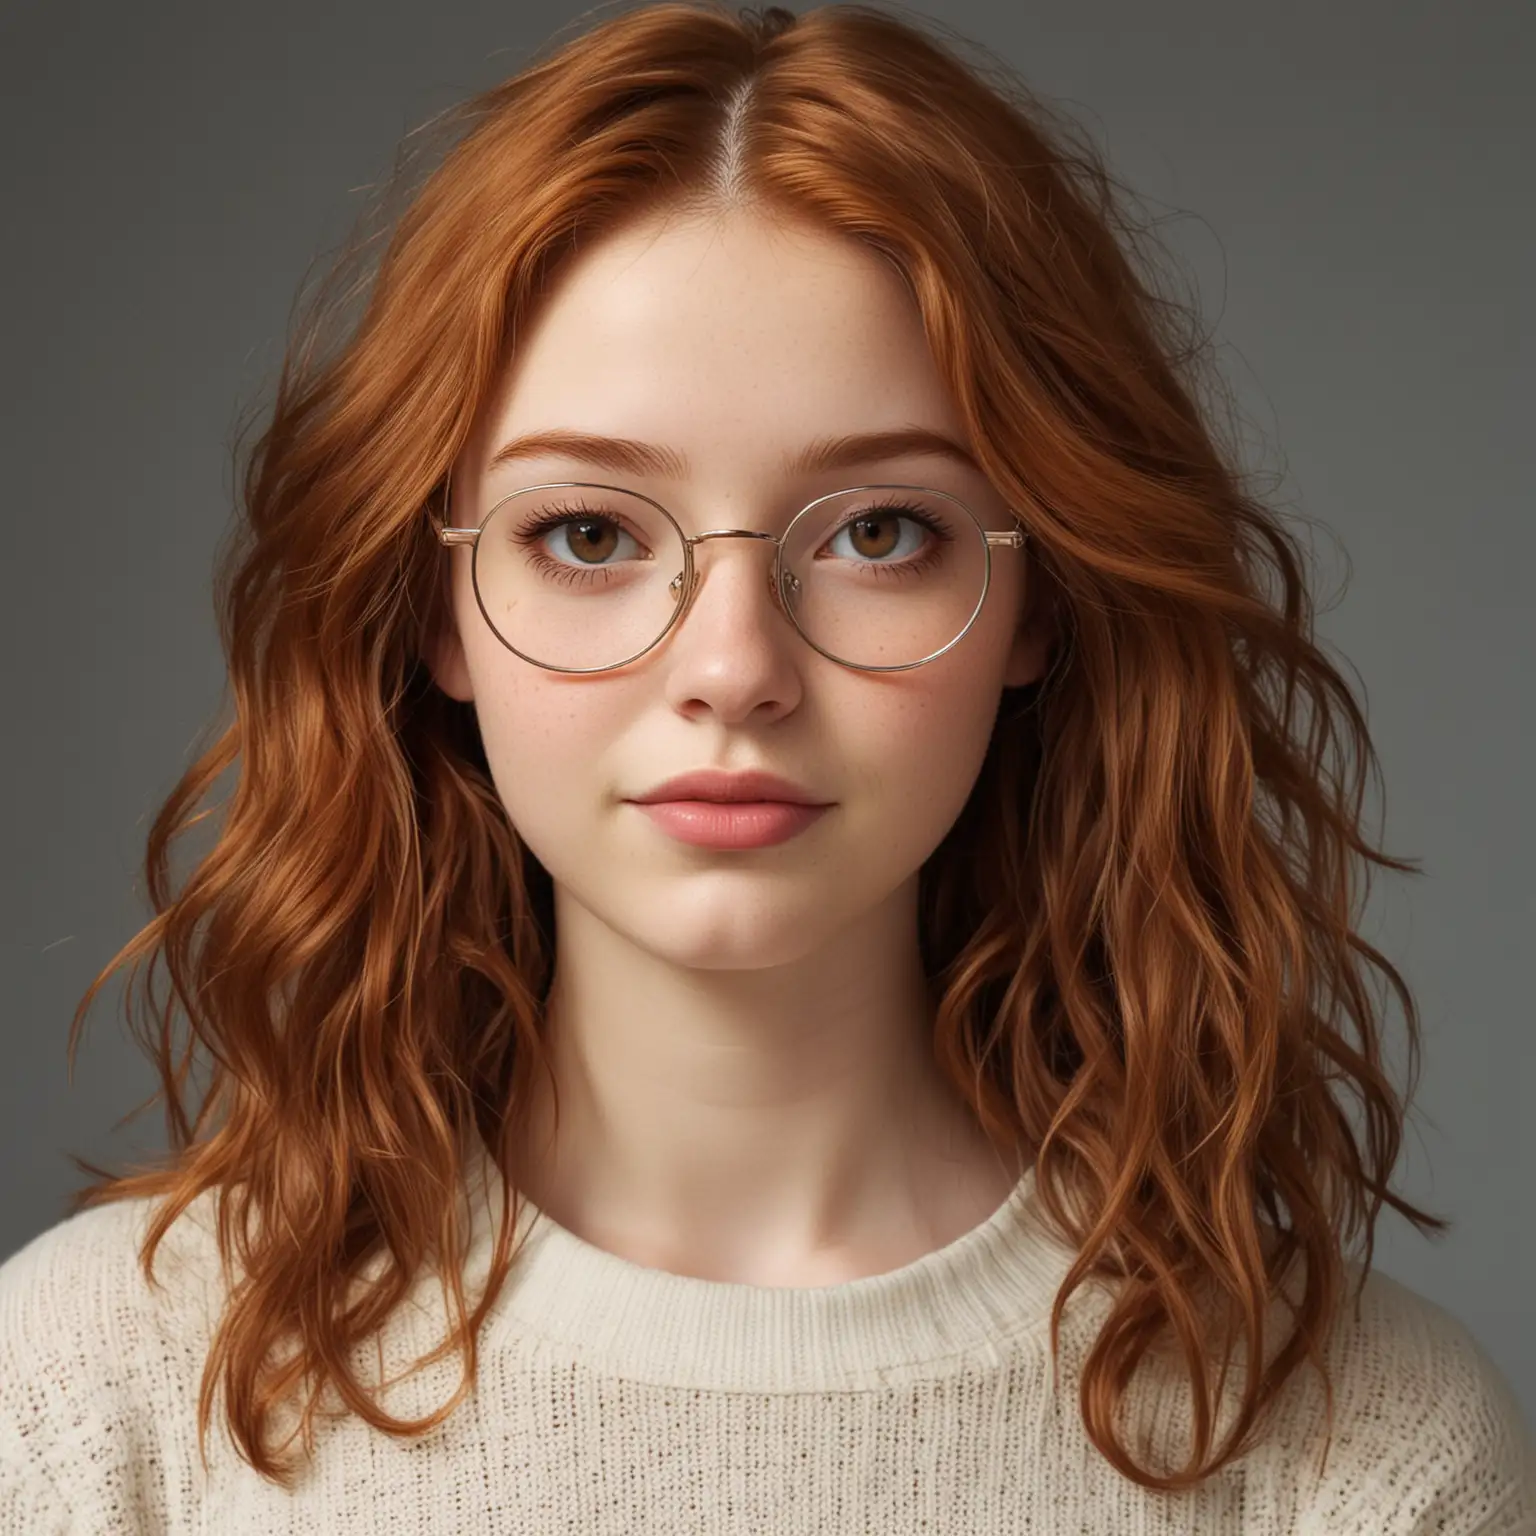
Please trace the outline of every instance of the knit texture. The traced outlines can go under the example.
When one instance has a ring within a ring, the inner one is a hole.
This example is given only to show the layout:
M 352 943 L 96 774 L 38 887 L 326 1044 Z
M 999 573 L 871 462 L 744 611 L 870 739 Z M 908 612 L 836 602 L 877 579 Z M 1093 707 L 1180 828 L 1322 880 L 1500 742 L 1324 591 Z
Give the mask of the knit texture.
M 946 1247 L 892 1272 L 819 1288 L 768 1288 L 674 1276 L 600 1251 L 525 1204 L 529 1237 L 483 1330 L 476 1386 L 445 1423 L 422 1439 L 392 1438 L 351 1417 L 321 1419 L 294 1493 L 258 1478 L 229 1443 L 217 1395 L 205 1473 L 196 1448 L 197 1397 L 208 1340 L 225 1296 L 207 1195 L 178 1220 L 155 1262 L 165 1292 L 146 1286 L 136 1257 L 152 1206 L 140 1200 L 85 1211 L 48 1229 L 0 1266 L 0 1533 L 155 1536 L 161 1533 L 500 1536 L 653 1532 L 674 1536 L 991 1533 L 1306 1533 L 1318 1536 L 1536 1536 L 1536 1447 L 1508 1383 L 1460 1322 L 1379 1271 L 1368 1276 L 1358 1315 L 1347 1305 L 1328 1347 L 1335 1389 L 1335 1431 L 1323 1462 L 1324 1392 L 1310 1366 L 1293 1376 L 1261 1444 L 1187 1494 L 1152 1493 L 1115 1472 L 1086 1438 L 1077 1401 L 1077 1376 L 1110 1297 L 1091 1285 L 1067 1303 L 1059 1364 L 1053 1369 L 1047 1329 L 1051 1302 L 1072 1256 L 1038 1211 L 1032 1169 L 990 1219 Z M 390 1412 L 416 1418 L 445 1403 L 459 1382 L 459 1356 L 404 1374 L 445 1337 L 448 1309 L 438 1276 L 426 1275 L 375 1343 L 353 1357 Z M 1189 1453 L 1192 1394 L 1176 1371 L 1142 1365 L 1121 1415 L 1139 1458 L 1171 1470 Z M 466 1271 L 466 1299 L 476 1299 L 489 1261 L 501 1176 L 480 1152 L 461 1191 L 474 1224 Z M 1234 1362 L 1218 1427 L 1230 1426 L 1241 1365 Z M 1277 1309 L 1267 1352 L 1283 1338 L 1286 1314 Z

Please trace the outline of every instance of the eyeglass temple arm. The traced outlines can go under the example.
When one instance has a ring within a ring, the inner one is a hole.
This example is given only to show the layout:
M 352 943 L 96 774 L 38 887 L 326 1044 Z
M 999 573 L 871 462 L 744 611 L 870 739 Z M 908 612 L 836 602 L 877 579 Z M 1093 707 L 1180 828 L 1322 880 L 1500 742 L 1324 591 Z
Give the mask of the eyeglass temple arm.
M 428 510 L 428 520 L 440 543 L 446 546 L 474 544 L 480 533 L 480 528 L 463 528 L 449 527 L 439 524 L 435 516 Z M 990 547 L 1022 548 L 1029 536 L 1028 530 L 1016 529 L 1006 532 L 983 530 L 984 539 Z

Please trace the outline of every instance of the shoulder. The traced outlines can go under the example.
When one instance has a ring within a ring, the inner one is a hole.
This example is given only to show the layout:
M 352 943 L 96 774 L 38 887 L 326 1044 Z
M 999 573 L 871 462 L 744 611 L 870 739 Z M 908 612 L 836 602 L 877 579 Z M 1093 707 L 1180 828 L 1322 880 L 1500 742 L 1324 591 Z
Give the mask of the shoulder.
M 145 1198 L 121 1200 L 80 1211 L 39 1234 L 0 1264 L 0 1360 L 35 1357 L 55 1347 L 78 1352 L 84 1341 L 130 1351 L 143 1342 L 191 1334 L 208 1315 L 206 1305 L 219 1274 L 208 1196 L 197 1199 L 170 1229 L 155 1256 L 153 1286 L 142 1268 L 141 1251 L 159 1203 Z
M 125 1466 L 150 1470 L 161 1461 L 152 1437 L 196 1397 L 205 1352 L 199 1348 L 201 1327 L 214 1304 L 211 1281 L 218 1275 L 216 1249 L 210 1266 L 206 1205 L 194 1205 L 171 1229 L 155 1258 L 156 1288 L 145 1277 L 139 1256 L 157 1202 L 133 1199 L 86 1209 L 42 1232 L 0 1264 L 0 1529 L 53 1529 L 65 1510 L 88 1516 L 99 1496 L 137 1501 L 133 1489 L 93 1488 L 93 1476 L 111 1482 Z
M 126 1201 L 81 1211 L 37 1235 L 0 1265 L 0 1391 L 7 1395 L 49 1356 L 79 1354 L 100 1360 L 99 1346 L 112 1337 L 115 1318 L 129 1292 L 129 1268 L 134 1262 L 135 1222 L 141 1202 Z
M 1449 1311 L 1404 1284 L 1374 1269 L 1366 1278 L 1355 1305 L 1360 1265 L 1348 1265 L 1349 1291 L 1325 1352 L 1335 1400 L 1332 1435 L 1325 1446 L 1322 1385 L 1307 1391 L 1304 1417 L 1321 1466 L 1308 1501 L 1315 1529 L 1410 1536 L 1495 1536 L 1536 1536 L 1536 1452 L 1527 1421 L 1506 1377 L 1468 1328 Z

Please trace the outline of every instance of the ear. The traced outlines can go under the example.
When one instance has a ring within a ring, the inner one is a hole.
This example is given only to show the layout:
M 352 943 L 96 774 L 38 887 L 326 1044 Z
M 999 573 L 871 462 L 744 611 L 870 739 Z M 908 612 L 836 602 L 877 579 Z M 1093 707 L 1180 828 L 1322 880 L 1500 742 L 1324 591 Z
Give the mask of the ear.
M 449 696 L 461 702 L 472 702 L 473 688 L 462 643 L 451 616 L 440 626 L 437 634 L 426 648 L 424 659 L 438 687 Z
M 1048 670 L 1052 648 L 1056 635 L 1049 607 L 1042 594 L 1021 614 L 1006 661 L 1003 687 L 1016 688 L 1038 681 Z
M 473 686 L 454 608 L 451 562 L 445 561 L 445 571 L 436 612 L 423 647 L 423 658 L 438 687 L 449 696 L 461 702 L 472 702 Z

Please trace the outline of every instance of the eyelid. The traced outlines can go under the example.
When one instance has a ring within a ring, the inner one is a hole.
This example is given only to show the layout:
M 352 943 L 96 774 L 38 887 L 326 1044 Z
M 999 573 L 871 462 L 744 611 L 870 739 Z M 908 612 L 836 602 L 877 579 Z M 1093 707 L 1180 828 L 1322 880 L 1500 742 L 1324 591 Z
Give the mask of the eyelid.
M 788 478 L 793 487 L 761 498 L 733 498 L 737 511 L 727 511 L 725 499 L 690 495 L 690 482 L 643 474 L 615 475 L 596 466 L 556 458 L 520 460 L 498 466 L 489 473 L 496 485 L 491 501 L 518 490 L 548 483 L 609 486 L 643 495 L 663 506 L 687 533 L 744 525 L 781 533 L 803 508 L 824 496 L 865 486 L 910 485 L 954 495 L 977 512 L 998 495 L 985 476 L 952 461 L 929 455 L 907 455 L 907 459 L 922 459 L 922 467 L 906 471 L 890 467 L 899 460 L 869 466 L 861 471 L 812 470 Z M 709 520 L 688 515 L 689 504 L 700 507 Z M 563 465 L 534 473 L 539 465 Z

